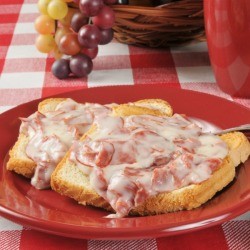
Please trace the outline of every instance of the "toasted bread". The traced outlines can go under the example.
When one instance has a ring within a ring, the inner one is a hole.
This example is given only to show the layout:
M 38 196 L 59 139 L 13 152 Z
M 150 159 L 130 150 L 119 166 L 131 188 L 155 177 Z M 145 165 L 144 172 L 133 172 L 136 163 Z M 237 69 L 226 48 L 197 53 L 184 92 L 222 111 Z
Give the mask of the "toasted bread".
M 144 203 L 132 209 L 129 214 L 132 215 L 151 215 L 160 214 L 182 210 L 189 210 L 200 206 L 209 200 L 219 191 L 229 184 L 235 178 L 235 168 L 231 159 L 228 156 L 223 162 L 218 170 L 214 173 L 212 177 L 200 184 L 190 185 L 174 191 L 170 192 L 161 193 L 156 196 L 149 197 Z M 90 205 L 108 210 L 109 211 L 114 212 L 110 204 L 93 189 L 90 184 L 89 179 L 78 167 L 69 160 L 69 154 L 67 154 L 54 171 L 51 180 L 51 188 L 62 195 L 75 199 L 79 204 L 86 205 Z
M 250 154 L 250 143 L 242 133 L 236 132 L 221 136 L 221 138 L 227 145 L 229 150 L 227 154 L 222 160 L 220 164 L 207 180 L 205 180 L 198 183 L 185 186 L 178 189 L 166 192 L 160 192 L 156 195 L 149 196 L 144 202 L 132 208 L 129 212 L 130 215 L 153 215 L 182 210 L 188 210 L 199 207 L 210 199 L 219 191 L 229 184 L 235 178 L 235 167 L 246 160 Z M 97 207 L 103 208 L 109 211 L 114 211 L 109 202 L 96 192 L 90 182 L 90 177 L 80 169 L 75 162 L 70 159 L 71 151 L 69 151 L 61 161 L 52 175 L 51 182 L 52 189 L 61 194 L 72 198 L 82 205 L 91 205 Z M 126 116 L 134 114 L 139 115 L 141 111 L 141 107 L 128 106 L 127 104 L 114 109 L 113 115 L 118 116 Z M 98 127 L 94 126 L 80 139 L 83 141 L 94 135 Z M 153 114 L 150 110 L 149 115 L 153 115 L 162 116 L 158 112 Z
M 113 108 L 114 115 L 124 117 L 122 116 L 136 115 L 140 115 L 145 114 L 159 116 L 172 116 L 173 112 L 173 110 L 171 106 L 168 102 L 161 99 L 143 99 L 145 100 L 140 100 L 133 103 L 121 104 Z
M 9 160 L 7 164 L 7 169 L 11 171 L 13 171 L 24 176 L 28 178 L 30 178 L 34 175 L 35 169 L 37 164 L 27 156 L 26 152 L 26 148 L 28 144 L 29 140 L 28 136 L 22 133 L 20 133 L 18 138 L 12 149 L 10 150 L 9 155 L 10 156 Z M 55 110 L 57 105 L 62 102 L 66 100 L 65 98 L 49 98 L 39 103 L 38 108 L 38 112 L 45 114 L 46 112 L 50 112 Z
M 20 133 L 17 141 L 11 150 L 9 154 L 10 156 L 9 160 L 7 164 L 7 169 L 15 172 L 24 176 L 28 178 L 32 178 L 34 176 L 36 167 L 37 167 L 37 163 L 27 156 L 26 151 L 27 146 L 30 140 L 24 133 Z M 147 113 L 151 111 L 153 113 L 161 112 L 165 115 L 171 116 L 173 111 L 170 105 L 165 101 L 157 99 L 158 100 L 150 99 L 146 99 L 138 101 L 138 105 L 144 105 L 140 109 L 142 113 Z M 59 104 L 64 103 L 67 99 L 65 98 L 52 98 L 42 101 L 38 106 L 38 112 L 44 115 L 46 115 L 56 110 Z M 126 105 L 133 106 L 137 105 L 136 103 L 130 103 Z M 119 105 L 113 105 L 113 107 L 119 107 Z M 160 109 L 161 111 L 156 110 Z M 149 107 L 146 106 L 149 105 Z
M 237 166 L 241 164 L 239 163 L 243 163 L 248 159 L 250 150 L 250 144 L 246 136 L 245 137 L 243 133 L 234 132 L 236 133 L 229 133 L 221 135 L 221 137 L 227 144 L 229 148 L 229 154 L 231 159 L 232 159 L 234 166 Z

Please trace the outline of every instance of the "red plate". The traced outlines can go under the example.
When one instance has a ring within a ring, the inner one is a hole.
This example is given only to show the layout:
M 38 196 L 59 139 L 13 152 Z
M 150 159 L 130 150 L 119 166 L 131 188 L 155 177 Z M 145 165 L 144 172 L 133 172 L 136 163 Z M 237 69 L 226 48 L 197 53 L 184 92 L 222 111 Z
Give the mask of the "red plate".
M 11 172 L 6 171 L 5 165 L 8 151 L 17 138 L 20 122 L 17 117 L 26 116 L 36 111 L 37 105 L 41 100 L 37 100 L 18 107 L 0 115 L 0 133 L 1 137 L 0 148 L 0 214 L 9 219 L 34 229 L 54 234 L 77 238 L 112 239 L 132 239 L 167 236 L 196 230 L 223 223 L 249 210 L 250 202 L 250 160 L 237 169 L 237 177 L 233 183 L 200 208 L 190 211 L 184 211 L 155 216 L 122 218 L 123 219 L 107 219 L 102 217 L 109 213 L 99 209 L 78 205 L 74 200 L 64 197 L 50 190 L 41 191 L 34 189 L 26 179 Z M 59 96 L 69 97 L 82 102 L 88 101 L 90 102 L 109 103 L 113 102 L 120 103 L 146 98 L 161 98 L 170 102 L 176 112 L 203 119 L 220 127 L 225 128 L 250 122 L 250 110 L 234 103 L 214 96 L 196 92 L 169 88 L 162 86 L 127 86 L 96 88 L 67 93 Z

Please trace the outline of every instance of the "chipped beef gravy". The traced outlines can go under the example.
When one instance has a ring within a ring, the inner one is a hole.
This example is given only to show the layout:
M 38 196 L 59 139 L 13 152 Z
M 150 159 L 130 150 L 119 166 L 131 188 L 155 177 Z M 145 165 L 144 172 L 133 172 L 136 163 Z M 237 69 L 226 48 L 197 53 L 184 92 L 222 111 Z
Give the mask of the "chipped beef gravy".
M 123 217 L 127 215 L 131 209 L 143 203 L 148 197 L 156 195 L 163 192 L 169 192 L 186 186 L 192 184 L 198 184 L 208 179 L 211 175 L 219 166 L 228 153 L 227 145 L 217 136 L 210 134 L 201 132 L 201 128 L 189 120 L 184 116 L 176 114 L 171 117 L 159 117 L 148 115 L 122 117 L 114 117 L 107 113 L 97 113 L 94 123 L 96 130 L 83 141 L 75 141 L 71 149 L 70 160 L 76 164 L 89 178 L 92 188 L 101 196 L 108 201 L 117 214 L 109 216 L 112 217 Z

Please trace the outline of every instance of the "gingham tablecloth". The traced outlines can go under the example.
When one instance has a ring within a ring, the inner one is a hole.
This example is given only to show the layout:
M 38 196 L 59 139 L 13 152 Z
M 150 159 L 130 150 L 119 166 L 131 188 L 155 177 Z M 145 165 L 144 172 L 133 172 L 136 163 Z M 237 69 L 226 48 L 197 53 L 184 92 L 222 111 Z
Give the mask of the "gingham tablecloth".
M 56 80 L 51 73 L 50 69 L 53 59 L 37 52 L 34 43 L 36 35 L 33 25 L 34 20 L 38 15 L 36 4 L 38 0 L 0 0 L 0 113 L 21 104 L 38 98 L 73 90 L 93 87 L 96 86 L 149 84 L 162 83 L 169 87 L 195 90 L 212 94 L 237 102 L 250 108 L 250 99 L 233 99 L 219 90 L 215 83 L 215 79 L 210 66 L 206 43 L 194 44 L 178 48 L 158 50 L 128 46 L 115 41 L 100 48 L 99 55 L 94 61 L 94 70 L 88 78 L 82 79 Z M 47 234 L 25 228 L 0 216 L 0 250 L 27 249 L 86 249 L 90 250 L 111 249 L 128 249 L 132 250 L 145 249 L 159 250 L 168 249 L 237 249 L 241 250 L 250 249 L 250 214 L 248 213 L 234 220 L 227 222 L 222 225 L 192 233 L 157 239 L 122 241 L 77 240 Z

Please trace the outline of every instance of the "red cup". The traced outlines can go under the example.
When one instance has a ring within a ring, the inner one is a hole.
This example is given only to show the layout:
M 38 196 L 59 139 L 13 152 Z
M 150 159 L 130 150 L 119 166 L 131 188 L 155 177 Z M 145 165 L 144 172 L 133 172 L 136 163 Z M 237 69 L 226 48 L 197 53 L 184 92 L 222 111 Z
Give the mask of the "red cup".
M 236 97 L 250 97 L 250 0 L 204 0 L 204 5 L 205 23 L 207 40 L 210 59 L 214 72 L 217 83 L 222 91 Z

